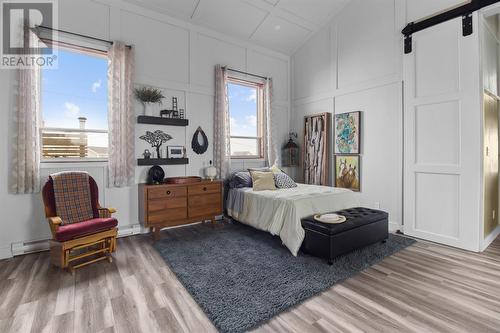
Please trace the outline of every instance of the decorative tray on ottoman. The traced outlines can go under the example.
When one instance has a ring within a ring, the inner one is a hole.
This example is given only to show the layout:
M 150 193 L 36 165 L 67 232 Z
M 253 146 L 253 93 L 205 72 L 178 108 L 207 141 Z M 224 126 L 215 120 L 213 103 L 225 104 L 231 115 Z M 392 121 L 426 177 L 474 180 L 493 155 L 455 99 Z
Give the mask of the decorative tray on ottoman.
M 202 178 L 197 176 L 189 176 L 185 177 L 171 177 L 165 178 L 164 183 L 167 184 L 189 184 L 194 183 L 201 182 Z

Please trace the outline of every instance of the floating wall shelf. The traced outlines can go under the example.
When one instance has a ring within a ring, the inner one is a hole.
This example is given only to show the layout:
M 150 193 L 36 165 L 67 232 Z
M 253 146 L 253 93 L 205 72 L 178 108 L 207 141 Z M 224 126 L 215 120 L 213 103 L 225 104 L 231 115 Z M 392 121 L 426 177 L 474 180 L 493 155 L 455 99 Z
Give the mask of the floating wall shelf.
M 141 124 L 165 125 L 176 126 L 188 126 L 189 122 L 189 119 L 167 118 L 151 116 L 146 116 L 142 115 L 137 117 L 137 122 Z
M 163 158 L 159 159 L 153 158 L 149 158 L 151 159 L 138 159 L 138 165 L 141 166 L 163 165 L 182 165 L 189 164 L 189 159 L 187 158 Z

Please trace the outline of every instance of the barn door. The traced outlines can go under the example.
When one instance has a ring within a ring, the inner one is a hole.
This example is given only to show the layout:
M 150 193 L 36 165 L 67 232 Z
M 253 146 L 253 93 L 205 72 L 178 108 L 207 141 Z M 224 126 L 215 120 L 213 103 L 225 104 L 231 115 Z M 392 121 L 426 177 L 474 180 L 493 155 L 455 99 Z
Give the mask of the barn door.
M 479 250 L 479 224 L 481 220 L 480 198 L 481 183 L 481 114 L 479 84 L 479 68 L 478 14 L 473 14 L 473 34 L 465 37 L 462 34 L 462 18 L 457 18 L 413 34 L 413 49 L 411 53 L 404 55 L 404 141 L 404 231 L 407 235 L 475 251 Z

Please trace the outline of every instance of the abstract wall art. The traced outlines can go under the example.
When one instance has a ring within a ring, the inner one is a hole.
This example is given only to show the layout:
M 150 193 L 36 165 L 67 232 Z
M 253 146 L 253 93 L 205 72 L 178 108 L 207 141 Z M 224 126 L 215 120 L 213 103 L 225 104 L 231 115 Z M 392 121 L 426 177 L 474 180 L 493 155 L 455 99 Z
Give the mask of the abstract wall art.
M 335 115 L 335 154 L 360 154 L 360 142 L 361 126 L 360 128 L 361 120 L 361 111 L 353 112 L 339 114 Z

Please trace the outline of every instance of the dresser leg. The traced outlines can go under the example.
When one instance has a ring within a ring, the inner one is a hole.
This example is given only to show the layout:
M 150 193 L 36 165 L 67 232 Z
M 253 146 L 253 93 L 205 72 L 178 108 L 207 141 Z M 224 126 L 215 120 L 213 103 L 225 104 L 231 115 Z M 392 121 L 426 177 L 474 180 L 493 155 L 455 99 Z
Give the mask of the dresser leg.
M 153 227 L 151 233 L 152 231 L 153 240 L 156 241 L 160 239 L 160 233 L 161 229 L 158 227 Z

